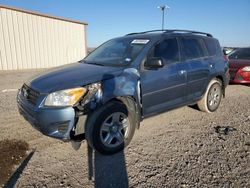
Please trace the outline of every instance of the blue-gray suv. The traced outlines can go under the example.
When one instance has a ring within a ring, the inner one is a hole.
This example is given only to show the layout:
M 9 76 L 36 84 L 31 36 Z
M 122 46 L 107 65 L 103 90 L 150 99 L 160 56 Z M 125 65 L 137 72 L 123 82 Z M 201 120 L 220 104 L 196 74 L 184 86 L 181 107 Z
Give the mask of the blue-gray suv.
M 112 154 L 120 151 L 130 143 L 136 129 L 144 118 L 182 106 L 196 104 L 200 110 L 208 113 L 216 111 L 225 93 L 225 89 L 229 81 L 228 62 L 224 57 L 218 40 L 208 33 L 184 30 L 158 30 L 138 33 L 132 33 L 122 37 L 113 39 L 103 44 L 81 61 L 51 70 L 24 83 L 17 96 L 17 100 L 19 111 L 30 124 L 45 135 L 74 143 L 79 143 L 85 139 L 91 147 L 103 154 Z

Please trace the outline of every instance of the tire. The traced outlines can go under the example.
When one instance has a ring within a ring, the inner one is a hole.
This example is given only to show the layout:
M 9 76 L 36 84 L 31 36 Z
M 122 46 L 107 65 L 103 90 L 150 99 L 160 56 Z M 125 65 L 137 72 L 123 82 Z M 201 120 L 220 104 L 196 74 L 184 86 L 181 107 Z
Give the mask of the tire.
M 223 93 L 222 90 L 222 83 L 221 81 L 217 79 L 214 79 L 209 82 L 211 83 L 209 83 L 206 91 L 205 94 L 200 101 L 198 101 L 197 105 L 200 110 L 204 112 L 211 113 L 217 110 L 220 104 Z
M 85 133 L 86 139 L 90 147 L 102 154 L 106 155 L 110 155 L 118 152 L 124 149 L 131 141 L 135 131 L 136 123 L 135 108 L 129 108 L 124 104 L 118 101 L 112 101 L 101 107 L 92 113 L 88 119 L 85 129 Z

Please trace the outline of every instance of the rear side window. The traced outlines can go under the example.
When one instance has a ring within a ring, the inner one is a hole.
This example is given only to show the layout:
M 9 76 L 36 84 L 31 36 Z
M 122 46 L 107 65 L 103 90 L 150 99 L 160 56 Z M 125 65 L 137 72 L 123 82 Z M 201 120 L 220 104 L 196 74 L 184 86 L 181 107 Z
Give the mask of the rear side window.
M 243 49 L 238 49 L 233 52 L 229 55 L 229 59 L 250 59 L 250 48 L 241 48 Z
M 215 40 L 211 38 L 206 38 L 204 39 L 205 43 L 208 53 L 209 56 L 213 56 L 219 53 L 220 47 L 220 46 L 217 40 Z
M 170 38 L 172 39 L 167 39 L 161 42 L 154 47 L 151 51 L 149 55 L 149 57 L 161 57 L 165 63 L 169 64 L 170 63 L 178 62 L 179 60 L 179 51 L 178 44 L 176 38 Z
M 186 60 L 200 58 L 205 56 L 205 53 L 202 46 L 202 40 L 194 38 L 183 38 L 182 40 L 183 50 L 184 56 Z

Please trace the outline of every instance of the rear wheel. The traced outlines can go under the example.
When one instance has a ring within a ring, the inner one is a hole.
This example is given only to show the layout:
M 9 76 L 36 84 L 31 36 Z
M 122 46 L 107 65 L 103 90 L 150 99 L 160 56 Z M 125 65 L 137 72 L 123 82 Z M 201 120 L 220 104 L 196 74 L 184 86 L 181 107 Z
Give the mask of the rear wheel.
M 96 150 L 100 153 L 108 155 L 109 154 L 113 154 L 118 152 L 124 149 L 131 141 L 135 131 L 136 123 L 134 108 L 127 108 L 125 104 L 117 101 L 112 101 L 102 107 L 93 113 L 90 117 L 87 123 L 85 132 L 88 143 L 92 148 Z
M 222 85 L 221 81 L 217 79 L 212 79 L 214 80 L 211 80 L 208 86 L 205 94 L 201 100 L 197 103 L 199 109 L 202 111 L 210 113 L 216 111 L 218 108 L 220 104 L 223 92 L 222 91 Z

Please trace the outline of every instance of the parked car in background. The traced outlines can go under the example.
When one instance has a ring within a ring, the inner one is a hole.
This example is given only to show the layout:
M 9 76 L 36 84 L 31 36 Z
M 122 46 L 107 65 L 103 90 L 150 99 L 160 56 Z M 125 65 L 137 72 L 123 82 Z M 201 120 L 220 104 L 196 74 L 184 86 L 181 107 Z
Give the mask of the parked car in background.
M 228 57 L 229 59 L 230 79 L 231 84 L 232 83 L 249 84 L 250 84 L 250 47 L 248 48 L 240 48 L 235 50 L 231 53 L 230 53 Z
M 228 47 L 224 47 L 223 50 L 224 54 L 227 55 L 231 53 L 232 51 L 237 49 L 238 48 Z
M 129 34 L 125 36 L 113 39 L 105 43 L 92 52 L 84 59 L 76 63 L 54 69 L 42 75 L 36 77 L 24 83 L 18 94 L 17 99 L 19 111 L 34 127 L 45 135 L 67 141 L 79 141 L 79 135 L 83 135 L 91 147 L 103 154 L 112 154 L 120 151 L 130 143 L 136 129 L 144 118 L 185 105 L 197 104 L 200 110 L 209 113 L 217 111 L 229 80 L 228 62 L 224 57 L 218 40 L 208 33 L 183 30 L 161 30 Z

